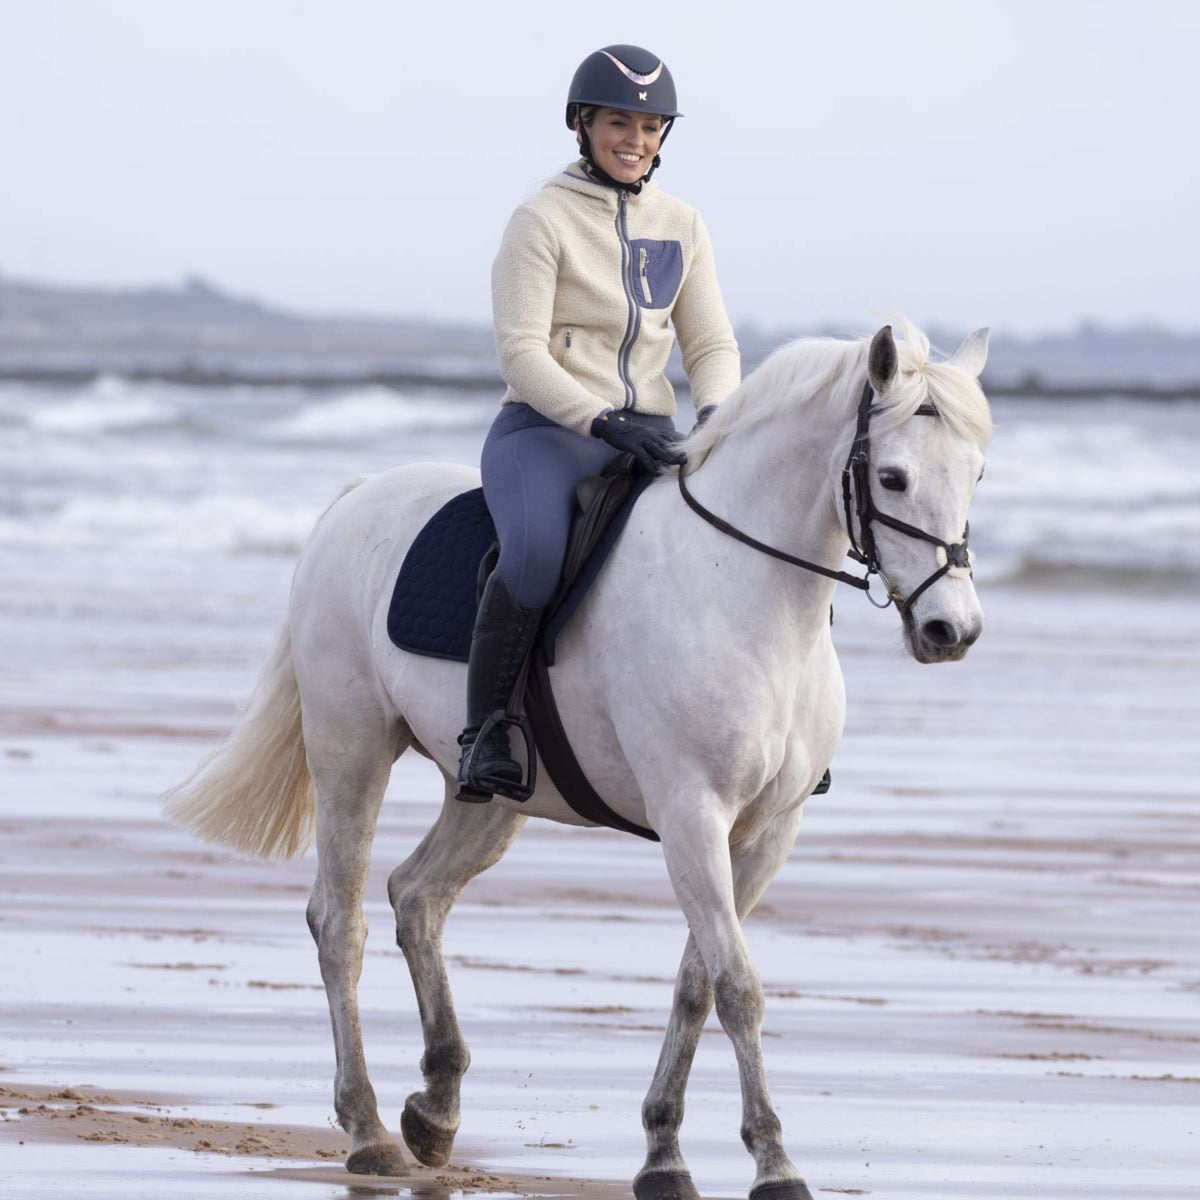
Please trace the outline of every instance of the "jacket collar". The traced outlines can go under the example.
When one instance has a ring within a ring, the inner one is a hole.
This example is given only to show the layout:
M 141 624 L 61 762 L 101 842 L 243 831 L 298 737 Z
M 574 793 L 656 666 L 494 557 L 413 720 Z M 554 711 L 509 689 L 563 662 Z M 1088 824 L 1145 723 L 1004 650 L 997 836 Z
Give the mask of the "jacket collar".
M 544 187 L 561 187 L 599 200 L 615 208 L 618 202 L 618 190 L 594 179 L 587 173 L 583 159 L 576 159 L 545 182 Z M 652 179 L 643 184 L 641 191 L 637 195 L 629 194 L 629 203 L 636 205 L 654 194 L 657 190 L 657 182 Z

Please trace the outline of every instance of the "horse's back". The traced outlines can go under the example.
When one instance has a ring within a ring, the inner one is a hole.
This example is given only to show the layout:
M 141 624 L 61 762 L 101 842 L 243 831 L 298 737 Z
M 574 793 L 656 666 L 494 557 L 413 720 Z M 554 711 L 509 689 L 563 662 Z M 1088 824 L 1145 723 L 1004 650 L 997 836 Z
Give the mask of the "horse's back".
M 386 609 L 391 587 L 407 550 L 428 519 L 453 496 L 479 485 L 479 470 L 455 464 L 421 463 L 399 466 L 364 478 L 345 491 L 320 518 L 298 563 L 293 582 L 289 612 L 294 641 L 303 640 L 307 629 L 312 629 L 316 637 L 326 640 L 335 626 L 369 649 L 378 610 Z

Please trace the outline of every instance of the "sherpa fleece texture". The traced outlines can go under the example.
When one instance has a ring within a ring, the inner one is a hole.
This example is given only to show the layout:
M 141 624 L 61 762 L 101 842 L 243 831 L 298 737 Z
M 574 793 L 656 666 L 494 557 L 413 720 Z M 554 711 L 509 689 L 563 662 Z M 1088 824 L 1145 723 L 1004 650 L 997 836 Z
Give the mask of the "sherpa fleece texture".
M 541 190 L 516 209 L 507 227 L 492 272 L 494 326 L 501 374 L 508 385 L 504 403 L 523 401 L 547 417 L 586 436 L 595 417 L 607 411 L 624 409 L 674 416 L 676 398 L 664 371 L 677 334 L 696 409 L 723 401 L 740 383 L 740 353 L 721 298 L 709 235 L 697 211 L 649 182 L 634 196 L 593 181 L 580 160 L 547 181 Z

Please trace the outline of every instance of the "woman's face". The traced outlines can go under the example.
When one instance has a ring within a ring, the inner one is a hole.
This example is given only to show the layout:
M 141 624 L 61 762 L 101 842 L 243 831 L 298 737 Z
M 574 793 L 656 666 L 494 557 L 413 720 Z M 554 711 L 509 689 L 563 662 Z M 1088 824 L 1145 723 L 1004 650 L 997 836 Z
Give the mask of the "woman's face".
M 633 184 L 649 171 L 654 157 L 658 151 L 661 138 L 662 118 L 656 115 L 636 114 L 616 109 L 601 107 L 597 111 L 588 132 L 594 159 L 597 165 L 616 181 Z

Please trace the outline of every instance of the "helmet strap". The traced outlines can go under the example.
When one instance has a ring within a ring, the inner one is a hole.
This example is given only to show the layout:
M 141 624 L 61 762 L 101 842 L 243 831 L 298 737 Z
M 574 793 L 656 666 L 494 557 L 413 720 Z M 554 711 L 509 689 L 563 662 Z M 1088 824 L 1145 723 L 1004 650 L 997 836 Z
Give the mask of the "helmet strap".
M 644 183 L 648 182 L 661 164 L 660 155 L 656 153 L 650 169 L 640 179 L 633 183 L 627 183 L 614 179 L 597 164 L 594 157 L 587 128 L 583 121 L 580 105 L 574 105 L 574 116 L 578 123 L 577 128 L 580 138 L 580 148 L 582 156 L 588 164 L 589 172 L 599 181 L 609 186 L 635 195 L 639 194 Z M 660 149 L 674 123 L 674 118 L 670 118 L 664 124 L 660 137 Z

